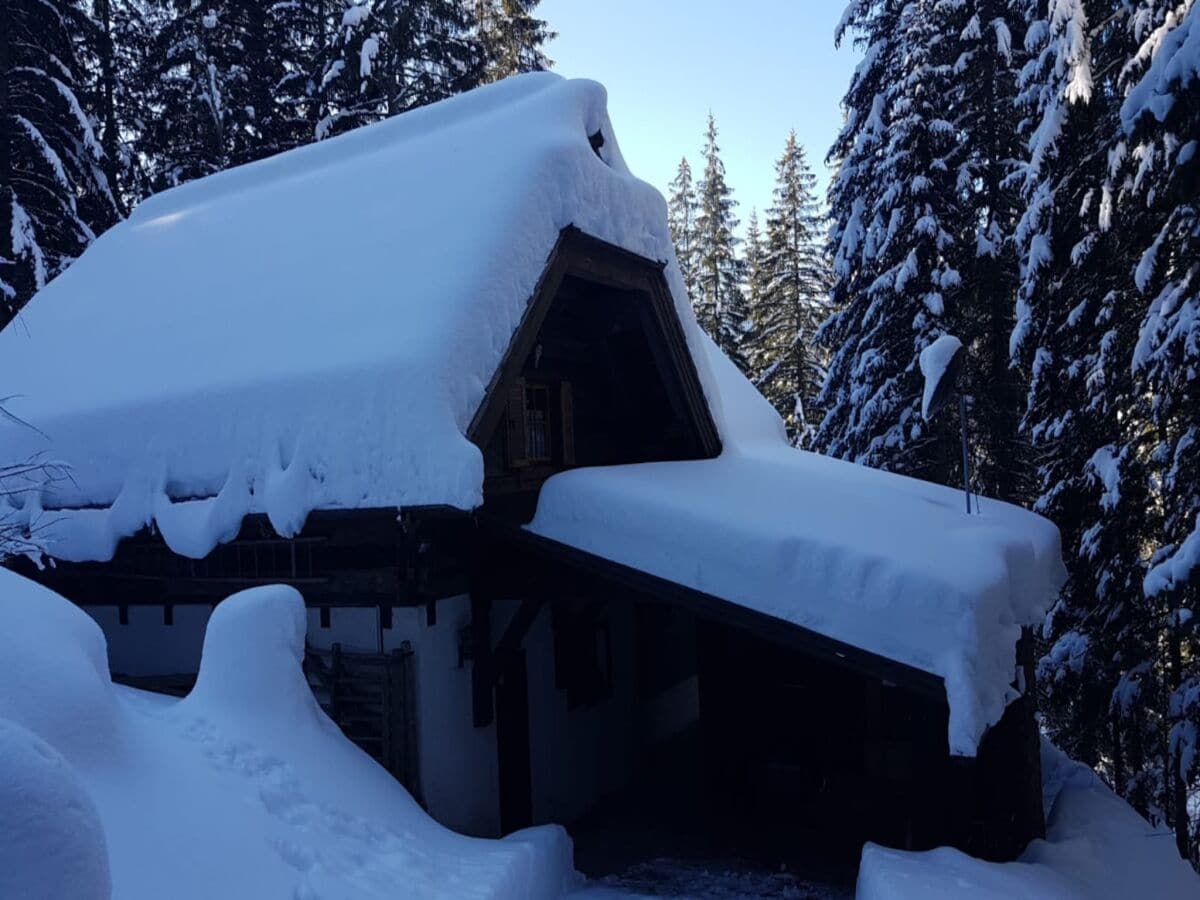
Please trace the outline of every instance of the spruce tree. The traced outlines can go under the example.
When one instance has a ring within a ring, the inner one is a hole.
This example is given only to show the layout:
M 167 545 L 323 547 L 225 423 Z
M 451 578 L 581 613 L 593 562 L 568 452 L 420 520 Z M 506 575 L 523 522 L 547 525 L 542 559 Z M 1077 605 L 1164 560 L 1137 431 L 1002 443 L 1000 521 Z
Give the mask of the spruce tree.
M 89 61 L 85 68 L 90 76 L 80 101 L 98 127 L 98 134 L 104 154 L 104 170 L 115 197 L 120 214 L 126 216 L 136 203 L 152 191 L 149 181 L 150 143 L 147 135 L 149 123 L 155 119 L 154 92 L 158 77 L 154 61 L 155 34 L 166 24 L 168 9 L 153 0 L 93 0 L 94 40 L 87 44 Z
M 1132 247 L 1137 256 L 1131 275 L 1142 313 L 1131 359 L 1138 408 L 1134 418 L 1145 423 L 1149 497 L 1162 513 L 1145 524 L 1150 554 L 1142 607 L 1151 627 L 1144 644 L 1150 655 L 1160 648 L 1165 705 L 1161 710 L 1167 731 L 1163 784 L 1164 801 L 1181 855 L 1199 863 L 1200 818 L 1190 818 L 1189 797 L 1200 785 L 1200 638 L 1196 631 L 1196 616 L 1200 611 L 1200 376 L 1200 159 L 1200 82 L 1195 75 L 1200 65 L 1200 6 L 1181 1 L 1145 0 L 1132 18 L 1133 38 L 1141 43 L 1122 71 L 1121 130 L 1109 156 L 1117 216 L 1112 227 L 1133 236 Z
M 744 371 L 749 370 L 742 347 L 749 317 L 741 287 L 741 262 L 737 255 L 738 240 L 735 233 L 738 223 L 734 210 L 736 206 L 720 156 L 715 119 L 710 112 L 703 153 L 705 164 L 704 178 L 699 184 L 695 260 L 699 292 L 692 298 L 699 322 L 722 350 Z
M 174 0 L 171 16 L 159 32 L 151 56 L 157 67 L 153 102 L 157 113 L 147 139 L 155 157 L 154 186 L 158 190 L 290 149 L 279 125 L 274 90 L 286 74 L 282 56 L 289 7 L 244 0 L 230 0 L 196 5 L 187 0 Z
M 1196 93 L 1168 77 L 1170 48 L 1181 46 L 1184 3 L 1079 0 L 1054 5 L 1044 17 L 1039 5 L 1029 3 L 1031 60 L 1023 75 L 1031 124 L 1028 160 L 1021 177 L 1028 206 L 1017 233 L 1022 254 L 1020 297 L 1013 347 L 1018 361 L 1029 369 L 1031 383 L 1024 423 L 1039 456 L 1040 509 L 1059 524 L 1073 577 L 1045 625 L 1050 647 L 1042 662 L 1047 727 L 1068 751 L 1098 767 L 1140 812 L 1174 827 L 1181 854 L 1193 853 L 1195 824 L 1189 822 L 1187 795 L 1198 777 L 1192 753 L 1197 715 L 1193 633 L 1194 575 L 1177 557 L 1195 527 L 1194 467 L 1189 430 L 1196 420 L 1193 350 L 1169 321 L 1177 308 L 1185 311 L 1195 264 L 1194 224 L 1187 224 L 1198 194 L 1195 166 L 1178 155 L 1196 128 Z
M 282 42 L 279 52 L 282 73 L 273 90 L 276 109 L 276 128 L 281 146 L 298 146 L 324 136 L 331 123 L 330 112 L 324 93 L 327 77 L 334 78 L 344 64 L 337 65 L 340 59 L 340 48 L 337 41 L 345 11 L 343 0 L 291 0 L 279 13 L 282 27 L 280 37 Z
M 767 249 L 764 236 L 759 225 L 757 209 L 752 209 L 748 220 L 746 234 L 742 268 L 745 277 L 744 294 L 757 330 L 758 317 L 756 312 L 762 309 L 762 302 L 766 292 L 768 278 L 767 261 Z M 761 350 L 757 345 L 747 350 L 747 356 L 751 363 L 751 370 L 757 375 L 760 369 L 753 359 L 761 355 Z
M 317 135 L 323 137 L 436 102 L 479 85 L 484 78 L 486 60 L 474 17 L 475 9 L 454 0 L 380 0 L 371 4 L 363 0 L 349 0 L 345 6 L 331 62 L 323 75 L 320 96 L 328 110 Z
M 6 324 L 36 290 L 64 269 L 117 215 L 117 202 L 105 171 L 105 155 L 92 121 L 81 105 L 80 98 L 87 76 L 80 53 L 97 37 L 93 22 L 81 8 L 68 0 L 0 0 L 0 159 L 0 325 Z
M 1050 719 L 1069 753 L 1095 766 L 1108 749 L 1096 724 L 1107 720 L 1109 703 L 1121 674 L 1114 662 L 1117 636 L 1128 624 L 1118 620 L 1133 587 L 1128 573 L 1110 565 L 1122 542 L 1122 529 L 1114 518 L 1122 444 L 1115 406 L 1127 401 L 1129 387 L 1120 366 L 1101 366 L 1099 340 L 1112 323 L 1113 285 L 1099 275 L 1093 264 L 1101 241 L 1111 245 L 1117 237 L 1100 229 L 1096 183 L 1104 177 L 1105 162 L 1097 149 L 1107 135 L 1103 110 L 1092 103 L 1092 59 L 1087 12 L 1079 2 L 1043 18 L 1042 4 L 1028 0 L 1028 48 L 1032 55 L 1022 74 L 1030 143 L 1021 178 L 1026 207 L 1016 234 L 1021 261 L 1017 314 L 1011 345 L 1015 360 L 1031 377 L 1022 427 L 1039 457 L 1037 510 L 1051 517 L 1061 529 L 1067 558 L 1082 560 L 1047 622 L 1046 634 L 1056 642 L 1040 666 Z
M 1009 342 L 1013 326 L 1018 267 L 1013 235 L 1023 207 L 1014 172 L 1023 152 L 1017 105 L 1018 76 L 1026 55 L 1023 49 L 1025 22 L 1010 0 L 971 0 L 944 8 L 941 16 L 947 39 L 942 62 L 953 66 L 950 93 L 943 98 L 952 125 L 961 136 L 961 151 L 957 159 L 956 183 L 961 207 L 952 251 L 954 267 L 962 280 L 957 292 L 959 336 L 969 348 L 963 384 L 969 394 L 974 483 L 985 494 L 1016 502 L 1031 500 L 1032 478 L 1028 444 L 1018 432 L 1025 387 L 1020 371 L 1010 365 Z
M 537 18 L 534 13 L 541 0 L 475 0 L 477 31 L 486 61 L 485 81 L 496 81 L 516 74 L 549 69 L 551 64 L 543 50 L 544 44 L 554 37 L 545 21 Z
M 671 182 L 668 203 L 668 222 L 676 256 L 690 300 L 694 305 L 699 300 L 699 283 L 696 259 L 698 202 L 690 165 L 686 157 L 681 159 L 675 179 Z
M 805 446 L 810 442 L 813 428 L 820 421 L 818 399 L 825 376 L 826 356 L 814 338 L 828 311 L 828 295 L 831 278 L 823 245 L 827 233 L 816 195 L 816 181 L 805 152 L 792 131 L 777 165 L 773 204 L 768 213 L 767 230 L 762 262 L 762 286 L 752 298 L 751 307 L 756 328 L 758 387 L 783 416 L 794 444 Z
M 834 456 L 946 483 L 957 474 L 957 432 L 945 418 L 926 424 L 920 414 L 922 383 L 918 360 L 920 352 L 942 334 L 958 332 L 961 323 L 956 307 L 962 276 L 951 263 L 962 214 L 956 190 L 956 170 L 961 149 L 960 134 L 945 117 L 953 67 L 943 64 L 945 24 L 940 18 L 941 4 L 854 1 L 847 10 L 838 39 L 851 30 L 866 53 L 844 100 L 848 119 L 830 155 L 840 163 L 830 194 L 835 279 L 832 294 L 836 311 L 821 328 L 821 337 L 833 351 L 829 371 L 819 402 L 827 410 L 816 437 L 817 445 Z

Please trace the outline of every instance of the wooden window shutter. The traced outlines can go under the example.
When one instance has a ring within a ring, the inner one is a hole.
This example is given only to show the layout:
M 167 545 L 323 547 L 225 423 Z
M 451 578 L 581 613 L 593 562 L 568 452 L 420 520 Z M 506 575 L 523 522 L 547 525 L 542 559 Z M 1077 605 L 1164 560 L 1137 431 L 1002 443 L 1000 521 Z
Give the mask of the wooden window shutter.
M 507 423 L 507 461 L 509 467 L 522 467 L 528 464 L 525 398 L 525 384 L 523 379 L 517 379 L 508 386 L 506 419 Z
M 573 411 L 573 394 L 572 385 L 568 382 L 562 382 L 560 386 L 560 400 L 562 443 L 562 465 L 567 466 L 575 465 L 576 459 Z

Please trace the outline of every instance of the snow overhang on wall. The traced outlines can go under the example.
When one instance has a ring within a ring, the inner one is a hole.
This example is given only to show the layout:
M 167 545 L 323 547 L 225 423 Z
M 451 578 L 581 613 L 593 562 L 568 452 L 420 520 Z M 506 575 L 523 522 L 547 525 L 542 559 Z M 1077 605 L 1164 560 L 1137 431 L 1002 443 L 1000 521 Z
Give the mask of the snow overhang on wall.
M 790 448 L 777 413 L 706 338 L 708 369 L 720 387 L 724 452 L 718 459 L 575 470 L 552 477 L 543 488 L 531 529 L 536 534 L 805 628 L 841 642 L 942 677 L 950 707 L 949 741 L 952 754 L 973 756 L 986 729 L 997 722 L 1016 693 L 1012 688 L 1021 626 L 1039 624 L 1065 579 L 1058 530 L 1044 518 L 1008 504 L 984 498 L 978 514 L 966 514 L 961 492 Z
M 669 261 L 667 276 L 690 345 L 699 337 L 674 259 L 662 196 L 628 172 L 611 127 L 602 86 L 543 73 L 522 76 L 338 137 L 194 182 L 153 197 L 97 241 L 72 267 L 43 290 L 0 337 L 0 382 L 11 410 L 45 435 L 2 421 L 6 457 L 36 454 L 70 465 L 71 477 L 28 502 L 20 515 L 49 523 L 52 554 L 71 560 L 111 558 L 118 540 L 152 523 L 180 554 L 198 558 L 235 535 L 245 514 L 265 512 L 281 535 L 296 534 L 310 510 L 440 505 L 471 509 L 481 502 L 483 467 L 479 450 L 464 436 L 564 227 L 570 226 L 649 259 Z

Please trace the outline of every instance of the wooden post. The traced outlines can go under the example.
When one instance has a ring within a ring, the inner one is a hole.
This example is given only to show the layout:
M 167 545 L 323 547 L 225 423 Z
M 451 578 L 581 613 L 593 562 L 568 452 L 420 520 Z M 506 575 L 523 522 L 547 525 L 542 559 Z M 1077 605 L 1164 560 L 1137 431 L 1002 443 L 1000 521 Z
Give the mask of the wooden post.
M 1031 840 L 1046 836 L 1041 786 L 1040 736 L 1036 720 L 1036 693 L 1032 633 L 1025 628 L 1017 648 L 1018 665 L 1024 673 L 1025 689 L 1022 697 L 1010 704 L 1000 721 L 987 732 L 981 744 L 976 762 L 976 804 L 985 828 L 984 843 L 976 852 L 988 860 L 1007 861 L 1016 858 Z

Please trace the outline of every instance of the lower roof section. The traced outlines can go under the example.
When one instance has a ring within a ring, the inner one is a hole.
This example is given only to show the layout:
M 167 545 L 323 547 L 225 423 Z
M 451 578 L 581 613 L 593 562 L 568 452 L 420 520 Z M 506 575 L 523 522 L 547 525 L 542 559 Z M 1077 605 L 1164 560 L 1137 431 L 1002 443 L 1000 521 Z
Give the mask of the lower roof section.
M 950 749 L 955 754 L 973 756 L 986 729 L 997 722 L 1013 697 L 1016 646 L 1022 626 L 1037 623 L 1063 581 L 1057 529 L 1039 516 L 1001 502 L 983 500 L 981 513 L 967 515 L 959 492 L 762 441 L 756 445 L 729 448 L 719 459 L 573 470 L 554 477 L 543 486 L 536 515 L 527 528 L 532 534 L 759 614 L 942 679 L 950 706 Z
M 799 650 L 815 659 L 857 672 L 937 701 L 945 700 L 945 689 L 941 678 L 935 674 L 900 663 L 826 636 L 799 625 L 594 554 L 543 536 L 493 517 L 484 516 L 479 520 L 489 541 L 507 551 L 517 551 L 516 564 L 541 575 L 570 573 L 575 579 L 572 591 L 583 589 L 591 596 L 614 599 L 617 591 L 627 599 L 650 601 L 680 608 L 709 621 L 733 627 L 767 641 Z

